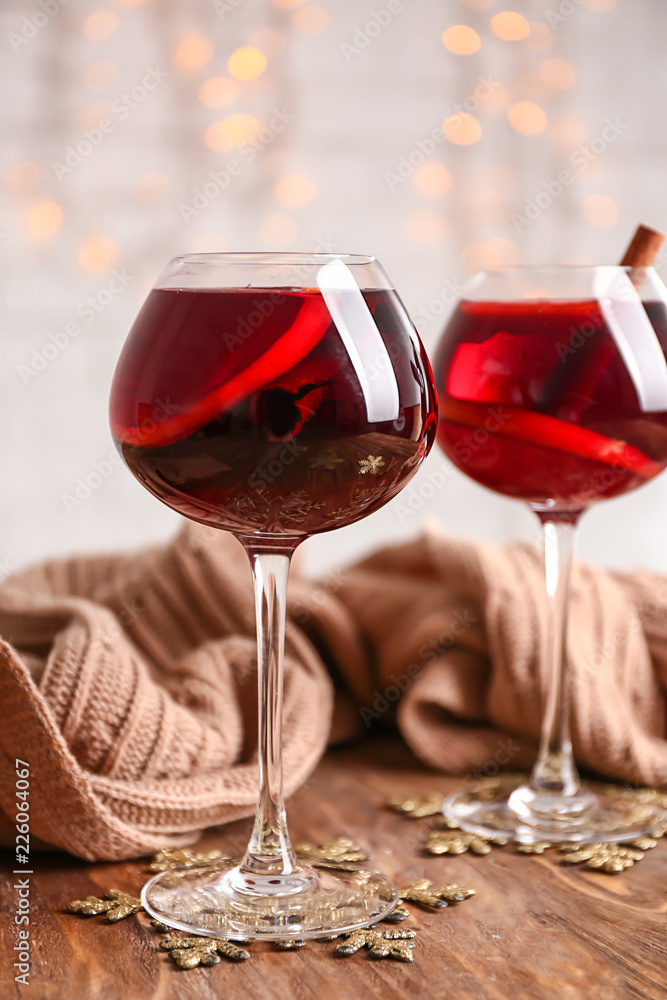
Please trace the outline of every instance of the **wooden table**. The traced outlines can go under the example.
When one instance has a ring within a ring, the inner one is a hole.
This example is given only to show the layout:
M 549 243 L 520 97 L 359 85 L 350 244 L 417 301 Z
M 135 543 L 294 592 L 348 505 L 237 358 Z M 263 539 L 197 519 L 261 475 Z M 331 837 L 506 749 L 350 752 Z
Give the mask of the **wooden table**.
M 623 998 L 667 999 L 667 837 L 636 866 L 616 876 L 561 865 L 546 856 L 520 856 L 508 847 L 483 856 L 432 857 L 420 850 L 429 820 L 412 821 L 382 807 L 393 793 L 415 794 L 454 788 L 457 782 L 426 771 L 398 741 L 379 740 L 329 753 L 305 787 L 288 804 L 294 841 L 318 842 L 348 833 L 371 851 L 375 864 L 403 886 L 419 877 L 471 886 L 478 892 L 472 899 L 430 914 L 411 906 L 411 916 L 401 926 L 419 930 L 413 964 L 372 960 L 364 950 L 349 958 L 334 957 L 334 944 L 313 942 L 298 951 L 278 952 L 267 944 L 253 945 L 251 960 L 183 971 L 158 947 L 160 939 L 143 915 L 107 925 L 101 917 L 84 918 L 63 912 L 67 901 L 115 887 L 136 894 L 146 876 L 143 862 L 90 864 L 56 854 L 34 856 L 31 897 L 32 963 L 29 987 L 14 983 L 15 905 L 10 855 L 5 853 L 0 904 L 2 935 L 1 1000 L 211 1000 L 222 997 L 232 1000 L 391 1000 L 408 996 L 425 1000 L 616 1000 Z M 226 853 L 240 853 L 251 825 L 249 820 L 207 833 L 199 848 L 221 847 Z

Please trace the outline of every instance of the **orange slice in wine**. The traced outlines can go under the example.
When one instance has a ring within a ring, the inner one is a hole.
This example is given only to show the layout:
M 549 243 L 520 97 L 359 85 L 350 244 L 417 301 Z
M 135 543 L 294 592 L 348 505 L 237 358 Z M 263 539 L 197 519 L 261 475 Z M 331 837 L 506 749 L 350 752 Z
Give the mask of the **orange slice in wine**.
M 164 446 L 189 435 L 241 401 L 261 387 L 273 382 L 290 370 L 309 354 L 330 327 L 331 317 L 321 296 L 305 298 L 293 323 L 267 350 L 248 365 L 194 404 L 184 405 L 182 409 L 160 422 L 147 421 L 145 427 L 126 427 L 113 423 L 114 436 L 123 444 L 142 447 Z
M 641 451 L 623 441 L 611 438 L 581 426 L 547 415 L 510 406 L 504 403 L 494 407 L 494 418 L 502 425 L 494 433 L 607 464 L 620 466 L 647 479 L 651 478 L 663 471 L 664 465 L 649 458 Z M 447 420 L 472 427 L 483 427 L 483 419 L 488 416 L 488 405 L 482 406 L 475 402 L 441 397 L 439 401 L 439 416 Z

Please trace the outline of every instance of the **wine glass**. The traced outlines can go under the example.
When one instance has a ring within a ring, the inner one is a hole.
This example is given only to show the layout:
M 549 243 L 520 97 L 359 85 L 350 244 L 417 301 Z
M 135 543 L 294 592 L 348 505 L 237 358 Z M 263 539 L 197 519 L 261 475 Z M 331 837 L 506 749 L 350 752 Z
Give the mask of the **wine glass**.
M 383 506 L 404 487 L 434 444 L 436 429 L 436 401 L 430 366 L 415 329 L 385 272 L 373 257 L 336 254 L 214 253 L 173 258 L 147 297 L 120 356 L 111 391 L 110 415 L 113 438 L 128 468 L 151 494 L 188 518 L 229 531 L 240 540 L 250 559 L 255 589 L 258 649 L 259 782 L 255 825 L 244 858 L 162 873 L 148 882 L 141 896 L 145 909 L 157 919 L 186 931 L 224 938 L 276 940 L 325 936 L 367 926 L 386 916 L 397 904 L 397 891 L 386 877 L 368 870 L 313 869 L 296 857 L 286 826 L 282 768 L 282 680 L 287 577 L 292 552 L 309 535 L 351 524 Z
M 495 792 L 455 793 L 444 803 L 447 816 L 465 829 L 487 836 L 508 835 L 525 844 L 540 841 L 625 841 L 646 833 L 667 819 L 665 812 L 649 804 L 642 808 L 627 798 L 596 793 L 581 782 L 575 766 L 570 736 L 565 635 L 568 595 L 575 531 L 579 516 L 593 503 L 635 489 L 661 472 L 667 462 L 667 291 L 652 269 L 565 266 L 502 268 L 478 274 L 456 308 L 442 336 L 434 364 L 439 400 L 438 443 L 456 466 L 483 486 L 526 502 L 543 523 L 548 611 L 547 646 L 543 651 L 547 681 L 539 753 L 528 783 L 509 791 L 500 784 Z

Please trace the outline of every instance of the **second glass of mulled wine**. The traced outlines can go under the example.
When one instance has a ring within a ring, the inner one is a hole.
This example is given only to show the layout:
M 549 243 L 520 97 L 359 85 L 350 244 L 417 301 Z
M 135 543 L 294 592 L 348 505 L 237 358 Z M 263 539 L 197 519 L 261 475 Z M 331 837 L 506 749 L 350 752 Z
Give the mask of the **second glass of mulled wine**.
M 509 835 L 526 844 L 541 841 L 624 841 L 643 835 L 667 820 L 666 813 L 648 802 L 641 811 L 628 799 L 597 794 L 582 783 L 575 767 L 570 732 L 566 646 L 567 601 L 575 531 L 579 517 L 592 503 L 637 489 L 663 471 L 667 462 L 667 290 L 651 268 L 573 267 L 502 268 L 477 275 L 465 297 L 458 303 L 440 342 L 434 365 L 439 398 L 438 442 L 452 461 L 466 474 L 489 489 L 525 501 L 541 520 L 544 531 L 548 624 L 543 658 L 544 700 L 540 750 L 529 782 L 509 791 L 501 784 L 496 792 L 455 794 L 444 804 L 447 815 L 465 829 L 488 836 Z

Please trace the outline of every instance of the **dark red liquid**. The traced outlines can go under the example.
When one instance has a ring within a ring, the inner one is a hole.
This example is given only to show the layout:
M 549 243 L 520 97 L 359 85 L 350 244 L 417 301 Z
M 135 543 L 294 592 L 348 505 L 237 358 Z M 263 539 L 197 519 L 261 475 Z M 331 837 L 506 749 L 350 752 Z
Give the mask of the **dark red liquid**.
M 242 534 L 274 534 L 301 536 L 346 525 L 379 508 L 399 491 L 427 453 L 436 435 L 435 394 L 428 360 L 394 291 L 362 291 L 377 330 L 372 361 L 360 371 L 355 365 L 319 291 L 271 289 L 194 290 L 153 290 L 141 311 L 120 358 L 111 394 L 111 426 L 117 445 L 132 472 L 156 497 L 186 516 Z
M 596 500 L 612 497 L 640 486 L 661 471 L 667 461 L 667 393 L 660 409 L 647 408 L 638 385 L 646 374 L 653 385 L 653 401 L 659 393 L 653 376 L 663 363 L 660 350 L 650 372 L 632 372 L 597 302 L 589 301 L 461 302 L 447 327 L 434 362 L 439 399 L 438 443 L 453 462 L 469 476 L 494 491 L 558 510 L 581 510 Z M 667 346 L 667 318 L 663 304 L 646 302 L 645 309 L 663 352 Z M 632 314 L 621 303 L 616 316 L 633 344 Z

